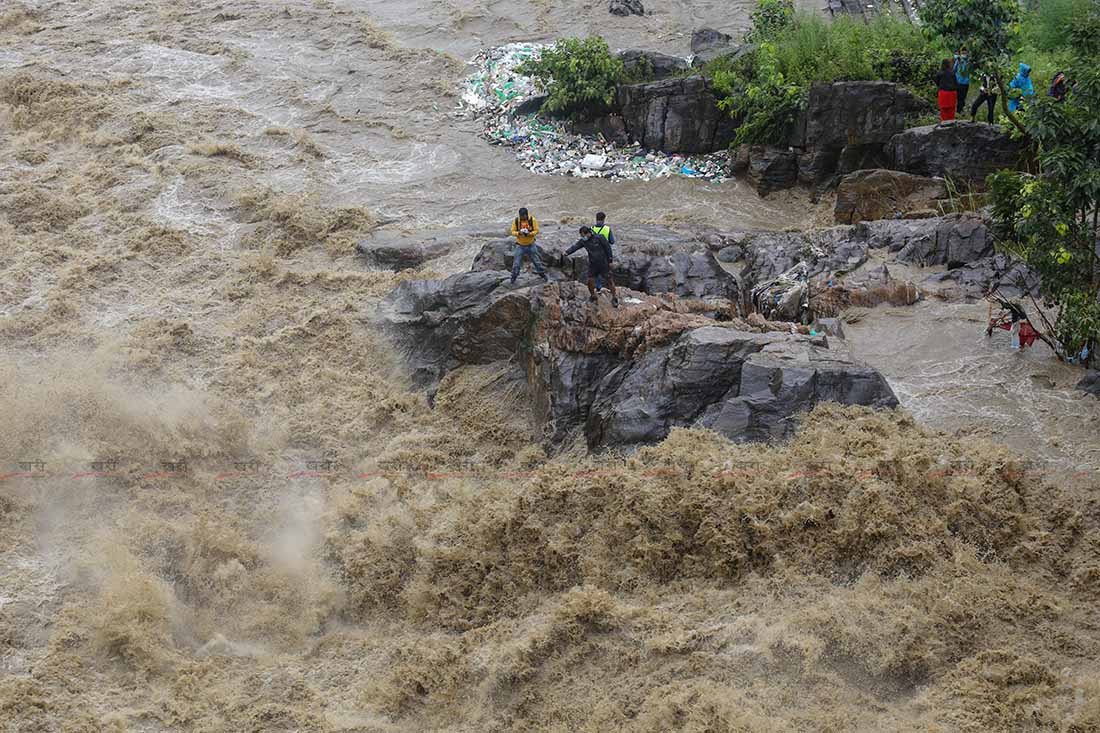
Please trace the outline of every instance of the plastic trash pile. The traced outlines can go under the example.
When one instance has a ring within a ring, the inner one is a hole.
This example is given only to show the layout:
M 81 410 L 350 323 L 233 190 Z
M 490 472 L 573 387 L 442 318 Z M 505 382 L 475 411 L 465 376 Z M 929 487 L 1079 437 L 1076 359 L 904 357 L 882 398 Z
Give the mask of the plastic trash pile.
M 464 81 L 459 109 L 481 120 L 484 125 L 482 137 L 492 144 L 511 147 L 524 167 L 537 173 L 628 180 L 646 180 L 677 175 L 721 181 L 730 178 L 731 153 L 727 151 L 704 155 L 690 156 L 646 150 L 637 144 L 624 146 L 607 141 L 602 135 L 593 136 L 573 134 L 564 122 L 538 116 L 537 111 L 524 104 L 539 94 L 532 79 L 516 71 L 525 60 L 538 57 L 549 45 L 515 43 L 482 51 L 472 62 L 477 70 Z

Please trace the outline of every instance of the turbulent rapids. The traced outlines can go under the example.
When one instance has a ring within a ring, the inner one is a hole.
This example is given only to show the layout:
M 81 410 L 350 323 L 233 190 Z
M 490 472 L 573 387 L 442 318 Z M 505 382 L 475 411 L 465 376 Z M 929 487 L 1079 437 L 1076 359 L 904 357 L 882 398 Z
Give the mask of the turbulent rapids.
M 801 192 L 760 199 L 750 185 L 680 177 L 624 182 L 536 175 L 479 137 L 481 124 L 455 113 L 469 59 L 485 48 L 599 30 L 612 45 L 680 52 L 697 25 L 743 31 L 751 3 L 652 1 L 649 17 L 611 17 L 602 3 L 334 0 L 151 3 L 134 0 L 6 0 L 0 10 L 0 723 L 3 731 L 937 731 L 1100 730 L 1100 523 L 1096 403 L 1069 390 L 1072 375 L 1039 350 L 1018 358 L 984 332 L 984 306 L 928 298 L 914 307 L 868 306 L 847 325 L 851 355 L 882 373 L 902 405 L 896 410 L 821 403 L 787 440 L 740 444 L 685 419 L 634 452 L 590 452 L 582 439 L 548 444 L 526 374 L 514 361 L 469 359 L 441 373 L 429 392 L 411 381 L 407 356 L 371 317 L 395 290 L 469 271 L 487 236 L 467 234 L 397 270 L 365 264 L 355 244 L 499 221 L 501 236 L 518 205 L 571 229 L 601 207 L 620 222 L 685 231 L 806 229 L 822 217 Z M 735 314 L 707 312 L 708 328 L 743 327 Z M 897 278 L 928 274 L 890 262 Z

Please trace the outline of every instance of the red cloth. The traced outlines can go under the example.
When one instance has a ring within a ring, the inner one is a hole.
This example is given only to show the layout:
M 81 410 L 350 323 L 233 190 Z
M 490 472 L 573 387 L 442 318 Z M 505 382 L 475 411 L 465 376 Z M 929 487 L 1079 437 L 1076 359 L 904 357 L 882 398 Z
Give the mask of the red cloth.
M 1029 322 L 1025 321 L 1020 324 L 1019 336 L 1021 347 L 1029 347 L 1038 339 L 1038 332 L 1033 328 Z
M 1019 334 L 1020 347 L 1030 347 L 1038 338 L 1038 333 L 1028 321 L 1024 321 L 1020 323 Z M 1012 327 L 1012 323 L 1006 322 L 994 324 L 999 328 L 1010 331 Z
M 942 90 L 938 92 L 938 105 L 940 109 L 940 117 L 941 121 L 950 121 L 955 119 L 957 100 L 957 91 L 944 91 Z

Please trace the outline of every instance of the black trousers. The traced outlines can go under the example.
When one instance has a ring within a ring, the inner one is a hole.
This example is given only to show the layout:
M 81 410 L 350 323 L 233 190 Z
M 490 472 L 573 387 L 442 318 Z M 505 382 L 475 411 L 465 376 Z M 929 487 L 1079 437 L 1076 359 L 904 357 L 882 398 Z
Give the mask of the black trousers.
M 982 92 L 972 105 L 970 114 L 972 118 L 975 118 L 981 105 L 985 103 L 988 109 L 988 120 L 989 124 L 994 124 L 994 110 L 998 94 Z
M 957 84 L 957 113 L 960 115 L 964 113 L 965 108 L 965 104 L 969 89 L 969 84 Z

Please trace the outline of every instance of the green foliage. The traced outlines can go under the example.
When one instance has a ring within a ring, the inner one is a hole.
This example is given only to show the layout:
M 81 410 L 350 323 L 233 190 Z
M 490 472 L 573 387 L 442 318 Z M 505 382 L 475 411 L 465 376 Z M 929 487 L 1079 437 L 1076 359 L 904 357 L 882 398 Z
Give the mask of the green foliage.
M 540 90 L 549 95 L 542 109 L 550 114 L 568 114 L 579 118 L 595 116 L 613 102 L 616 86 L 626 78 L 623 63 L 617 56 L 612 55 L 606 42 L 600 36 L 592 36 L 584 39 L 570 38 L 561 40 L 552 48 L 545 50 L 539 57 L 526 61 L 517 69 L 521 73 L 531 76 Z
M 1036 9 L 1025 13 L 1021 23 L 1021 39 L 1025 47 L 1042 52 L 1053 52 L 1065 47 L 1076 19 L 1085 15 L 1095 0 L 1042 0 Z
M 774 39 L 779 32 L 793 25 L 795 16 L 793 0 L 759 0 L 757 8 L 751 15 L 752 27 L 745 35 L 744 39 L 745 43 L 758 43 Z
M 705 72 L 714 79 L 716 89 L 721 96 L 720 105 L 740 122 L 737 143 L 768 143 L 781 141 L 787 128 L 803 107 L 812 83 L 850 80 L 888 80 L 912 86 L 931 94 L 931 80 L 938 61 L 943 58 L 944 50 L 929 40 L 908 21 L 890 16 L 880 16 L 868 23 L 844 17 L 831 22 L 813 13 L 792 12 L 786 21 L 777 20 L 783 14 L 769 9 L 774 5 L 782 5 L 784 0 L 763 0 L 754 18 L 764 18 L 762 26 L 755 27 L 749 34 L 758 42 L 755 50 L 735 61 L 720 59 L 708 66 Z
M 1020 9 L 1018 0 L 926 0 L 920 11 L 920 17 L 930 38 L 942 38 L 952 50 L 965 46 L 970 54 L 973 71 L 979 73 L 1001 73 L 1002 68 L 1007 67 L 1012 55 L 1019 43 Z
M 1100 35 L 1100 12 L 1093 11 L 1080 18 L 1082 27 L 1074 29 L 1075 56 L 1067 71 L 1074 84 L 1064 104 L 1041 95 L 1021 120 L 1034 147 L 1039 166 L 1038 176 L 1005 171 L 990 178 L 1000 246 L 1021 259 L 1042 278 L 1042 296 L 1047 304 L 1058 309 L 1054 335 L 1065 355 L 1076 355 L 1086 344 L 1093 353 L 1100 341 L 1100 259 L 1096 251 L 1100 241 L 1100 56 L 1100 43 L 1093 34 Z

